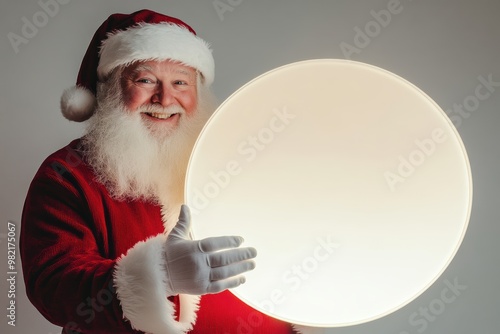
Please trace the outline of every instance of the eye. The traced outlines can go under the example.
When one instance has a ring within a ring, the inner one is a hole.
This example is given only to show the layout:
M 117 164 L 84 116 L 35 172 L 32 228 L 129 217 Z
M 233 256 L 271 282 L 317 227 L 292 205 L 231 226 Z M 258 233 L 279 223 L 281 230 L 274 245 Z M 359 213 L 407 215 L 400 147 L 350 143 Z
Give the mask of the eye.
M 138 78 L 140 79 L 136 79 L 135 82 L 141 84 L 153 84 L 157 83 L 152 79 L 148 78 Z
M 185 81 L 181 80 L 178 80 L 174 81 L 174 84 L 177 85 L 187 85 L 189 84 Z

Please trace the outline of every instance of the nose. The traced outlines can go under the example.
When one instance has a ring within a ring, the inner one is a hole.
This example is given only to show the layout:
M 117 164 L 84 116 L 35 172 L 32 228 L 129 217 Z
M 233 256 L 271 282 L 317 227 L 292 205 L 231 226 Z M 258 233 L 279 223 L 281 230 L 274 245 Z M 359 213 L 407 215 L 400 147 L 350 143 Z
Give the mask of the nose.
M 176 99 L 175 98 L 175 93 L 172 88 L 167 84 L 163 83 L 159 83 L 156 88 L 151 98 L 151 102 L 154 104 L 159 104 L 165 107 L 175 103 Z

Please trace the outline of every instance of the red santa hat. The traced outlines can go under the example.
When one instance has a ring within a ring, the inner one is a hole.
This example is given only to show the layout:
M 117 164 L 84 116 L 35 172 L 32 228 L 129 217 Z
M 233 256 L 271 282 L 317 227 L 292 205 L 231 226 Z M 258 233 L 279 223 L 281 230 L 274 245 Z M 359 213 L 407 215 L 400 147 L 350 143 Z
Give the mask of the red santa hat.
M 198 37 L 193 29 L 181 20 L 148 10 L 141 10 L 130 14 L 113 14 L 103 23 L 95 33 L 84 57 L 78 75 L 76 85 L 65 90 L 61 98 L 61 109 L 63 116 L 70 120 L 80 122 L 85 121 L 93 115 L 96 104 L 96 90 L 97 82 L 103 80 L 117 66 L 125 66 L 137 61 L 160 60 L 171 59 L 196 69 L 203 75 L 205 85 L 210 85 L 214 79 L 214 60 L 208 43 Z

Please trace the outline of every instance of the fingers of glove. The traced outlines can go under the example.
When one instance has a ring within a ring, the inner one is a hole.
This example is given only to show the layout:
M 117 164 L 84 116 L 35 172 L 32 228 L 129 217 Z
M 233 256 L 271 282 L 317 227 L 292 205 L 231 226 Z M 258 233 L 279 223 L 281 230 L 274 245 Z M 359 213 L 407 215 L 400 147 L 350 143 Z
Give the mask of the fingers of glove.
M 236 276 L 248 271 L 255 269 L 255 262 L 251 260 L 246 260 L 248 261 L 244 261 L 231 264 L 229 265 L 210 269 L 210 280 L 213 281 L 224 280 L 234 276 Z
M 239 236 L 221 236 L 217 237 L 211 237 L 200 240 L 199 243 L 200 250 L 203 252 L 213 252 L 221 250 L 230 248 L 234 248 L 240 246 L 243 241 L 243 238 Z
M 209 264 L 212 268 L 224 266 L 228 265 L 232 263 L 239 262 L 255 258 L 257 254 L 256 248 L 250 247 L 246 247 L 244 248 L 236 248 L 214 253 L 209 254 L 208 257 Z
M 191 225 L 191 219 L 189 207 L 185 205 L 182 205 L 181 208 L 178 221 L 177 223 L 169 235 L 169 238 L 172 239 L 178 238 L 179 239 L 189 239 L 189 232 Z
M 236 287 L 244 283 L 245 283 L 246 280 L 244 276 L 237 276 L 228 279 L 211 282 L 208 286 L 206 292 L 209 293 L 213 294 L 214 293 L 218 293 L 227 289 L 235 288 Z

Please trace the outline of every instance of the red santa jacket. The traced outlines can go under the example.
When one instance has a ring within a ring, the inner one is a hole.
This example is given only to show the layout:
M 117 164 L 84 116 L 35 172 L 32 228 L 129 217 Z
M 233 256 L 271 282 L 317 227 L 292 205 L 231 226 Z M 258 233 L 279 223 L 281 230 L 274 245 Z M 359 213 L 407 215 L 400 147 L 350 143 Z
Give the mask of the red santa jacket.
M 44 161 L 31 183 L 23 210 L 20 248 L 25 284 L 28 297 L 45 318 L 55 324 L 63 327 L 63 333 L 181 333 L 185 332 L 209 334 L 258 333 L 294 333 L 290 325 L 270 318 L 242 303 L 228 291 L 199 298 L 195 296 L 177 296 L 168 298 L 163 294 L 162 255 L 165 238 L 160 207 L 141 201 L 120 201 L 112 199 L 104 186 L 96 181 L 92 170 L 84 161 L 78 152 L 79 140 L 75 140 L 67 146 L 53 154 Z

